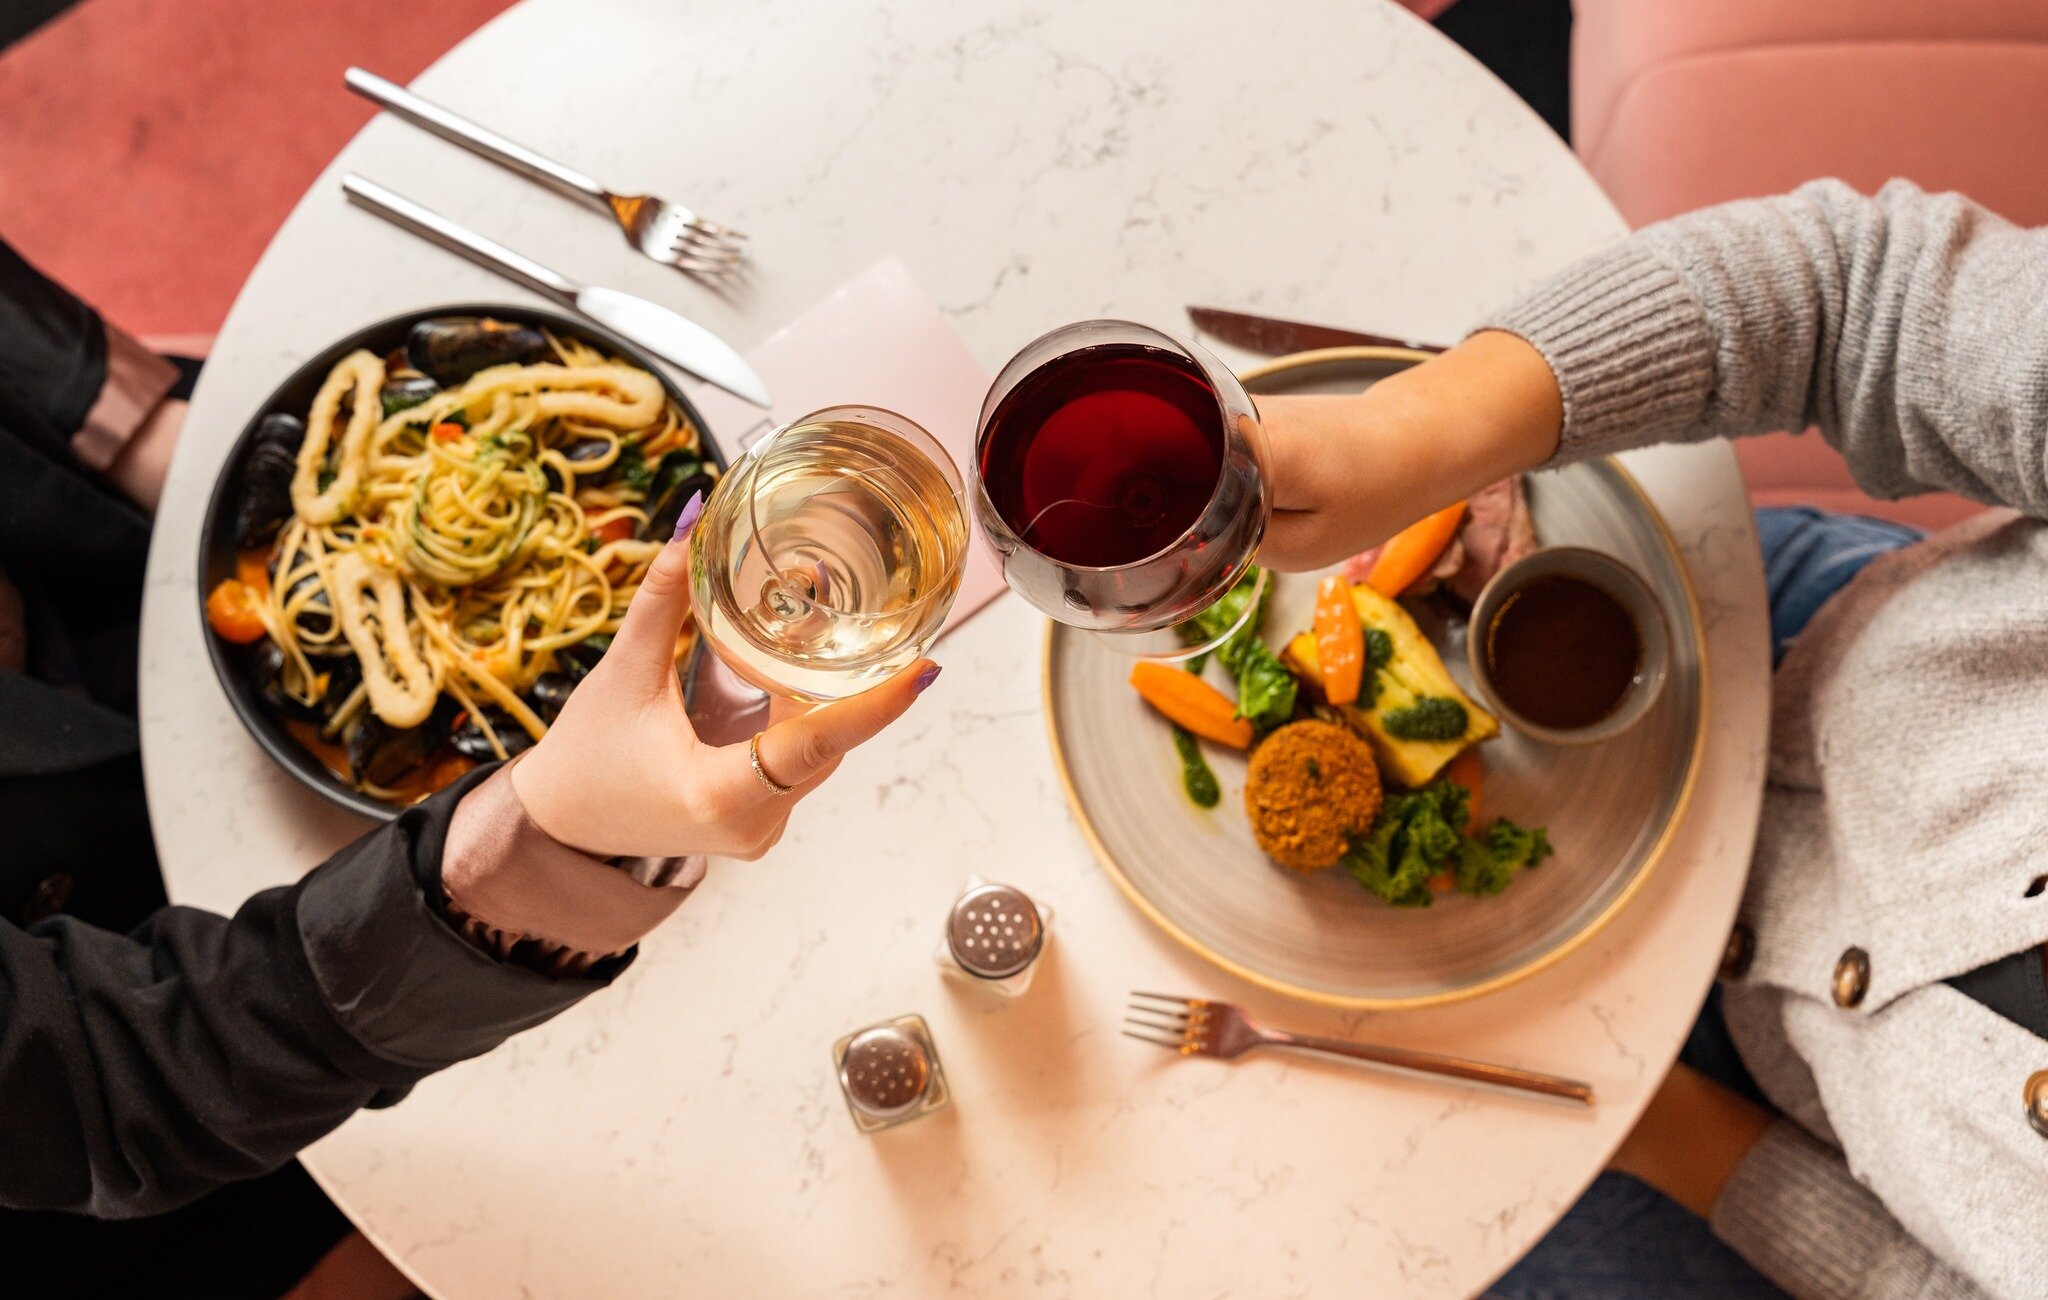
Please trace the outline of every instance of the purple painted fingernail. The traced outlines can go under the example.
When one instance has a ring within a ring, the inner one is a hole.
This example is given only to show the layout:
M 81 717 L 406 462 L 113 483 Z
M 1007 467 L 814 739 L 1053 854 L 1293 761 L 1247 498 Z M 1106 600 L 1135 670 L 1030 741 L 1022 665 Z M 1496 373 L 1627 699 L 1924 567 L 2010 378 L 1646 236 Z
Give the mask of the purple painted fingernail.
M 687 502 L 680 513 L 672 539 L 679 539 L 688 535 L 698 521 L 703 511 L 705 498 L 703 491 L 699 489 Z
M 914 692 L 920 695 L 936 681 L 941 671 L 941 666 L 934 663 L 926 666 L 918 675 L 914 683 Z

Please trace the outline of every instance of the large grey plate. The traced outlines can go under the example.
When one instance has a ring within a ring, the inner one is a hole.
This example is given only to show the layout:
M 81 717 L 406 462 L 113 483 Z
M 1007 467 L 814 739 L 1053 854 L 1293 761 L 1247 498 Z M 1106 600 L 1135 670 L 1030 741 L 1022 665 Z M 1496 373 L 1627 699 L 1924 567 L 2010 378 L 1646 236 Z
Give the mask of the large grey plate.
M 1140 910 L 1184 944 L 1217 965 L 1271 989 L 1330 1004 L 1383 1009 L 1445 1002 L 1498 988 L 1562 958 L 1621 909 L 1653 868 L 1689 796 L 1699 761 L 1706 702 L 1700 619 L 1683 563 L 1654 507 L 1619 466 L 1603 460 L 1532 476 L 1528 488 L 1541 540 L 1598 548 L 1632 565 L 1657 593 L 1673 633 L 1673 662 L 1664 693 L 1639 725 L 1610 742 L 1590 747 L 1554 748 L 1509 732 L 1486 746 L 1485 812 L 1549 827 L 1557 855 L 1493 899 L 1446 897 L 1419 911 L 1389 908 L 1337 871 L 1300 875 L 1277 868 L 1256 848 L 1243 814 L 1243 757 L 1209 746 L 1224 798 L 1216 810 L 1199 810 L 1184 796 L 1167 725 L 1128 688 L 1129 659 L 1092 636 L 1054 625 L 1047 644 L 1045 688 L 1054 753 L 1074 811 L 1107 871 Z M 1253 393 L 1356 391 L 1423 358 L 1402 350 L 1353 347 L 1284 358 L 1245 376 Z M 1309 624 L 1316 574 L 1280 577 L 1265 630 L 1273 642 Z M 1448 666 L 1465 679 L 1462 627 L 1433 630 Z

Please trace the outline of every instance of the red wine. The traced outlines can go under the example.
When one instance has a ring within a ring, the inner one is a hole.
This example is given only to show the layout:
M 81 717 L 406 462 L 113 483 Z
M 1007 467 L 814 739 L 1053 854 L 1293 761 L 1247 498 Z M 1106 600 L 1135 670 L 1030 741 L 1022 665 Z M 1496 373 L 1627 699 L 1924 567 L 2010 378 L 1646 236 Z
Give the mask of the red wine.
M 1225 436 L 1217 394 L 1199 368 L 1179 354 L 1135 343 L 1095 345 L 1058 357 L 1027 376 L 1002 401 L 990 419 L 979 468 L 990 499 L 1006 524 L 1023 544 L 1062 564 L 1098 568 L 1132 565 L 1169 548 L 1198 521 L 1215 493 L 1224 462 Z

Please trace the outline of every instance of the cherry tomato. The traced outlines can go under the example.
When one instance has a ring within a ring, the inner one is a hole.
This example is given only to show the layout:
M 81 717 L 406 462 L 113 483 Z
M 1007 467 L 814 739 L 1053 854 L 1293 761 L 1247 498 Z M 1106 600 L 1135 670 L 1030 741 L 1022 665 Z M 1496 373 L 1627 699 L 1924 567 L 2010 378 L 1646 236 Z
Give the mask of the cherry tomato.
M 634 528 L 634 521 L 631 516 L 622 515 L 604 523 L 593 530 L 592 535 L 600 546 L 619 541 L 629 540 L 632 536 Z
M 225 640 L 235 644 L 250 644 L 264 637 L 266 630 L 257 610 L 257 595 L 249 586 L 237 579 L 225 579 L 213 589 L 206 600 L 206 617 L 213 631 Z
M 431 430 L 431 435 L 435 440 L 445 442 L 452 442 L 463 436 L 465 430 L 463 426 L 451 421 L 436 423 Z
M 271 589 L 268 567 L 269 555 L 267 548 L 252 548 L 238 553 L 236 560 L 236 578 L 253 592 L 259 601 L 266 597 Z

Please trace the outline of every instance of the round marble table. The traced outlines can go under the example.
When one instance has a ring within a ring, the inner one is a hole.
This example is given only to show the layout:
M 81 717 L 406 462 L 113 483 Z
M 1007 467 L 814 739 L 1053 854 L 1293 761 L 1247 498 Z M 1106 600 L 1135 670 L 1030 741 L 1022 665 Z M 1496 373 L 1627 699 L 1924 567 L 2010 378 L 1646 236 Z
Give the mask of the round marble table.
M 1703 777 L 1670 858 L 1616 923 L 1563 963 L 1506 991 L 1462 1005 L 1372 1019 L 1290 1004 L 1224 977 L 1152 930 L 1099 870 L 1061 801 L 1039 705 L 1040 620 L 1006 597 L 947 639 L 941 685 L 807 804 L 766 861 L 721 867 L 615 987 L 488 1056 L 430 1079 L 394 1110 L 358 1115 L 304 1157 L 336 1202 L 435 1296 L 1464 1295 L 1479 1290 L 1541 1235 L 1600 1168 L 1667 1067 L 1709 980 L 1743 882 L 1762 781 L 1767 685 L 1761 569 L 1732 455 L 1717 446 L 1629 458 L 1686 547 L 1710 626 L 1711 733 Z M 1190 299 L 1443 339 L 1536 278 L 1622 234 L 1622 223 L 1570 154 L 1509 92 L 1429 28 L 1384 0 L 1306 0 L 1254 10 L 1148 0 L 1102 5 L 881 0 L 802 6 L 759 0 L 528 0 L 471 38 L 418 81 L 421 91 L 603 176 L 687 200 L 754 233 L 759 267 L 749 293 L 728 302 L 636 257 L 585 213 L 395 121 L 373 122 L 286 222 L 242 293 L 208 365 L 159 518 L 145 613 L 143 735 L 151 808 L 173 898 L 221 909 L 298 874 L 365 827 L 294 786 L 241 731 L 206 665 L 194 603 L 195 539 L 207 489 L 244 415 L 294 364 L 359 323 L 420 304 L 514 296 L 511 287 L 344 206 L 339 172 L 357 169 L 564 269 L 669 301 L 745 348 L 887 253 L 898 254 L 990 368 L 1042 327 L 1116 314 L 1178 327 Z M 1594 1081 L 1601 1103 L 1590 1112 L 1297 1058 L 1186 1062 L 1116 1035 L 1131 988 L 1206 990 L 1293 1025 L 1552 1068 Z M 1018 883 L 1057 908 L 1053 947 L 1026 999 L 998 1007 L 942 984 L 930 956 L 942 912 L 969 871 Z M 846 1030 L 913 1009 L 931 1022 L 955 1096 L 952 1108 L 878 1138 L 855 1132 L 831 1076 L 829 1045 Z

